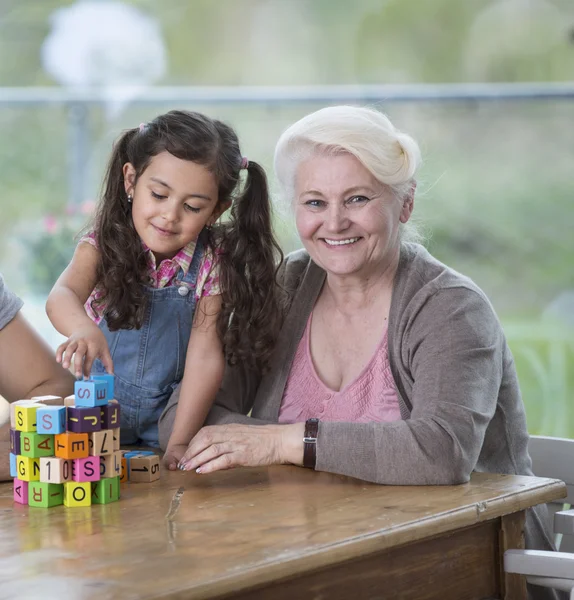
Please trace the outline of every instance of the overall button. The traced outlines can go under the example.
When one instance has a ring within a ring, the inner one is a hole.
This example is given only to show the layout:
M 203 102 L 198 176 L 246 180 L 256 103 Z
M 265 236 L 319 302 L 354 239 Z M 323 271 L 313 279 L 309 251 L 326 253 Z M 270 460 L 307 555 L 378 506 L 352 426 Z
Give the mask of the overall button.
M 189 288 L 185 286 L 182 286 L 178 288 L 178 291 L 179 295 L 184 296 L 188 295 L 189 292 Z

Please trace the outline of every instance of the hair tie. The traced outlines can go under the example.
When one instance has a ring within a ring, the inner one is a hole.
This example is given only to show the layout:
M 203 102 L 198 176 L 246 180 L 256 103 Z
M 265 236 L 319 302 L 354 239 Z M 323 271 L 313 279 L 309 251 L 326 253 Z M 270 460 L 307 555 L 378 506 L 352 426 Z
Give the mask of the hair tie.
M 242 157 L 240 166 L 240 170 L 245 169 L 247 169 L 249 165 L 249 161 L 247 157 L 243 156 L 245 157 Z
M 143 122 L 139 124 L 139 132 L 143 132 L 146 126 L 146 123 L 143 123 Z

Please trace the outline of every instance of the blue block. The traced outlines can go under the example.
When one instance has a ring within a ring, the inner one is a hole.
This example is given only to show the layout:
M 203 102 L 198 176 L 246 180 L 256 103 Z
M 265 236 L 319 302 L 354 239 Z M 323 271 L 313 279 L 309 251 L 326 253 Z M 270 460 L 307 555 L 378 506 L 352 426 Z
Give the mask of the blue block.
M 37 427 L 37 432 L 43 434 L 58 434 L 66 432 L 66 406 L 46 406 L 37 409 L 36 415 Z
M 102 381 L 97 381 L 90 380 L 86 381 L 76 381 L 74 386 L 75 398 L 75 407 L 89 407 L 102 406 L 107 404 L 106 392 L 107 384 Z
M 17 465 L 17 458 L 15 454 L 11 453 L 9 454 L 10 462 L 10 477 L 15 478 L 18 476 Z
M 114 399 L 114 382 L 115 376 L 111 374 L 94 374 L 96 375 L 91 375 L 90 379 L 96 381 L 105 381 L 107 388 L 106 395 L 107 393 L 107 401 Z

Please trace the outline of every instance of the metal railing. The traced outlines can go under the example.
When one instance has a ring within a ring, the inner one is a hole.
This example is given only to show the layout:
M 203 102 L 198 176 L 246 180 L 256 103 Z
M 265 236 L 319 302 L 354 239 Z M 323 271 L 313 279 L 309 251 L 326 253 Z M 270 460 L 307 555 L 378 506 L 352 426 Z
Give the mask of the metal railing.
M 0 108 L 11 107 L 64 106 L 67 112 L 68 132 L 68 199 L 70 204 L 79 203 L 85 196 L 90 141 L 89 132 L 89 108 L 107 105 L 115 97 L 130 98 L 129 105 L 153 105 L 170 103 L 189 104 L 244 104 L 270 106 L 300 104 L 366 103 L 383 102 L 387 103 L 442 102 L 492 102 L 556 100 L 574 100 L 574 82 L 555 83 L 504 83 L 377 85 L 270 86 L 219 86 L 127 88 L 100 88 L 77 90 L 58 87 L 30 87 L 0 88 Z

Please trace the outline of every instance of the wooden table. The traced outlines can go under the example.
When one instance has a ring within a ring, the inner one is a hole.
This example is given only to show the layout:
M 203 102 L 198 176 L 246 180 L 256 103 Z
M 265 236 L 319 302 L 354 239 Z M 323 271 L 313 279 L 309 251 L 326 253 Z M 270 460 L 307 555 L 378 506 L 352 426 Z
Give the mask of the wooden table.
M 160 480 L 151 484 L 123 484 L 121 502 L 102 506 L 42 509 L 12 504 L 11 484 L 0 484 L 0 598 L 12 598 L 24 587 L 28 598 L 137 599 L 141 598 L 200 599 L 227 598 L 289 600 L 321 600 L 393 598 L 459 600 L 489 597 L 519 599 L 524 593 L 524 583 L 516 576 L 505 576 L 501 570 L 501 554 L 506 548 L 521 547 L 524 508 L 565 496 L 565 486 L 559 481 L 532 477 L 474 474 L 470 483 L 451 487 L 394 487 L 373 485 L 349 478 L 292 467 L 275 467 L 256 469 L 242 469 L 201 476 L 194 473 L 164 472 Z

